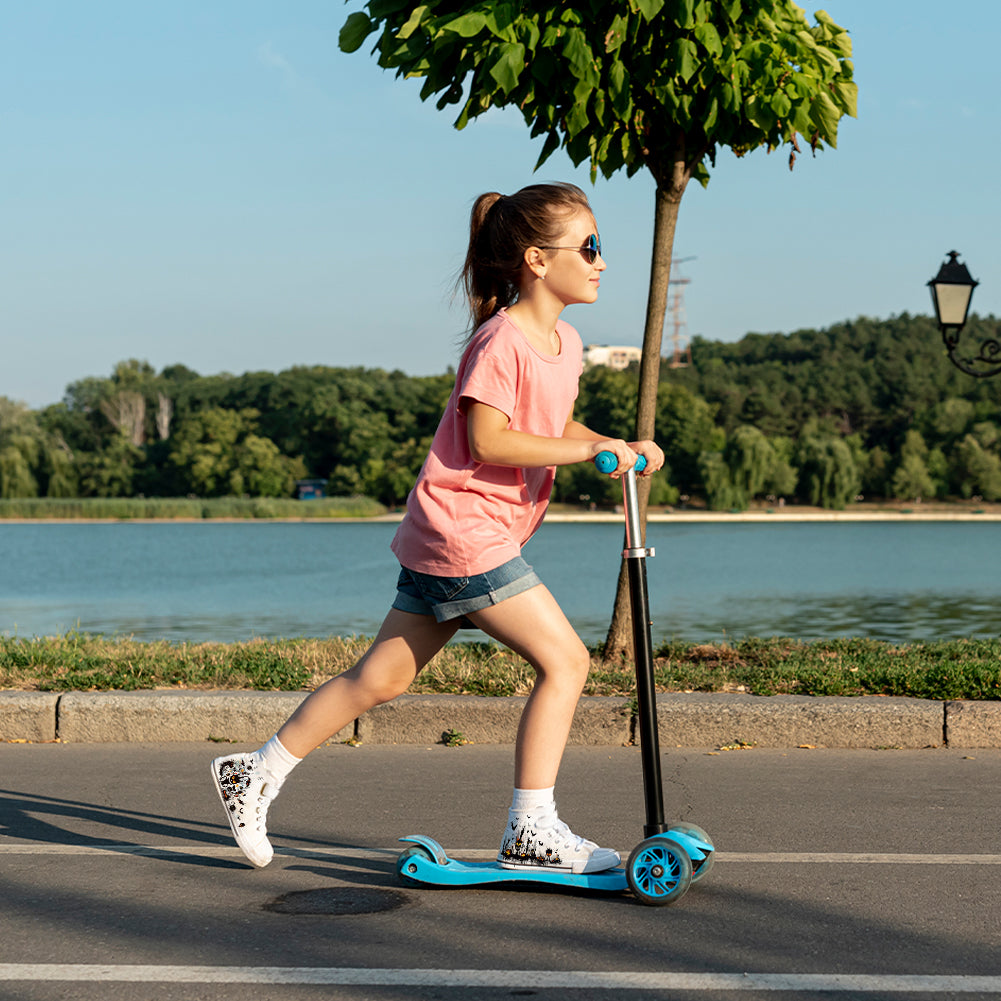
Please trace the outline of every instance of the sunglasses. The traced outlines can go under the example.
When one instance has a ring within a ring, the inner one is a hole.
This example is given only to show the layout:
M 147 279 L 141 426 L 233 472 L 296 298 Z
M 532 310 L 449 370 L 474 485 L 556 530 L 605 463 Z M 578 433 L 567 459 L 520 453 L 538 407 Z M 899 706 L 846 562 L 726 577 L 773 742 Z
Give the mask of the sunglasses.
M 583 245 L 578 247 L 562 246 L 551 246 L 541 247 L 538 249 L 543 249 L 562 250 L 560 249 L 574 250 L 580 253 L 589 264 L 593 264 L 602 252 L 601 244 L 599 239 L 595 234 L 591 234 Z

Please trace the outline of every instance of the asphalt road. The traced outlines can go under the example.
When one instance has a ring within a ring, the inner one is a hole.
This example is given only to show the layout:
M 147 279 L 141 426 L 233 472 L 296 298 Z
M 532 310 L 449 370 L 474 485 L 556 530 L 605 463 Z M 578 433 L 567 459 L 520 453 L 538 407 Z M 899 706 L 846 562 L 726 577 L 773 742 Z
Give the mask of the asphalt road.
M 628 896 L 527 890 L 416 890 L 398 885 L 393 867 L 401 834 L 430 833 L 456 856 L 483 857 L 498 844 L 510 793 L 511 747 L 323 747 L 299 766 L 272 809 L 270 826 L 279 855 L 268 869 L 252 870 L 235 850 L 208 775 L 208 761 L 229 747 L 208 743 L 149 745 L 0 744 L 0 998 L 24 1001 L 299 999 L 547 999 L 645 1001 L 649 998 L 747 1001 L 1001 997 L 1001 751 L 669 750 L 663 760 L 667 813 L 707 828 L 719 850 L 714 870 L 673 908 L 642 907 Z M 575 830 L 626 853 L 643 837 L 640 755 L 632 748 L 569 748 L 557 791 L 561 812 Z M 332 913 L 356 906 L 368 913 Z

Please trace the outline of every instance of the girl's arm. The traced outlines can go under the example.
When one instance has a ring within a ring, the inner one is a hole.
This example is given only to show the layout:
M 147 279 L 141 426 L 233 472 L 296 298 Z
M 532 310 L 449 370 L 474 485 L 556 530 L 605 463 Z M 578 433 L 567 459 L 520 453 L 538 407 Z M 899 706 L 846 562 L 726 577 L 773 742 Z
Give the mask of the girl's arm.
M 632 447 L 622 440 L 602 436 L 570 418 L 561 437 L 544 437 L 509 429 L 507 415 L 488 405 L 470 400 L 467 404 L 467 433 L 471 454 L 476 461 L 500 466 L 529 467 L 570 464 L 592 460 L 600 451 L 611 451 L 618 460 L 618 474 L 632 467 L 638 454 L 644 454 L 648 463 L 647 471 L 653 472 L 663 464 L 663 454 L 653 442 L 636 443 L 640 448 Z
M 606 438 L 590 433 L 586 437 L 576 436 L 546 437 L 509 429 L 507 414 L 488 405 L 470 400 L 467 404 L 467 433 L 471 454 L 476 461 L 494 465 L 517 467 L 538 467 L 554 465 L 564 465 L 588 461 L 604 450 L 613 452 L 617 457 L 620 469 L 630 468 L 636 460 L 636 455 L 623 440 Z

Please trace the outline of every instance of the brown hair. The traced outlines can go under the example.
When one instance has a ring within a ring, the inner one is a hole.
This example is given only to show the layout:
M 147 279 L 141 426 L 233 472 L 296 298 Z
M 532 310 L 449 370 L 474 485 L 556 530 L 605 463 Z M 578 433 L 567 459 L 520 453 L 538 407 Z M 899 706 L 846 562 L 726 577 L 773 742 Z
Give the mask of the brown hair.
M 525 250 L 532 246 L 541 247 L 554 244 L 561 235 L 567 217 L 581 210 L 591 211 L 586 195 L 578 186 L 568 183 L 528 185 L 509 197 L 492 191 L 476 198 L 470 217 L 470 242 L 459 280 L 468 303 L 473 332 L 500 308 L 511 305 L 518 296 Z

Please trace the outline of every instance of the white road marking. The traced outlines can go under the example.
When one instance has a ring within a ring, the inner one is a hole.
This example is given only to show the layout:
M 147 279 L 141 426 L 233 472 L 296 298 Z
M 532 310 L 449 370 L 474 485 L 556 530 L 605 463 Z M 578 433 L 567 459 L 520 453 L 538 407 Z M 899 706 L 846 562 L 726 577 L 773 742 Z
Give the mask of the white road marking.
M 96 964 L 0 964 L 0 981 L 37 981 L 233 984 L 301 984 L 385 986 L 399 987 L 573 989 L 707 991 L 794 991 L 876 993 L 1001 993 L 1001 976 L 934 975 L 901 975 L 724 973 L 703 974 L 658 972 L 509 970 L 389 969 L 289 967 L 112 965 Z
M 733 864 L 853 864 L 964 865 L 1001 865 L 1001 854 L 944 853 L 784 852 L 715 852 L 716 863 Z M 47 843 L 0 843 L 0 855 L 43 855 L 94 856 L 109 855 L 158 856 L 173 855 L 242 858 L 242 852 L 234 845 L 139 845 L 128 843 L 109 843 L 82 845 Z M 361 860 L 379 860 L 395 858 L 406 846 L 370 849 L 351 847 L 331 847 L 301 848 L 290 846 L 275 846 L 276 857 L 315 859 L 339 858 Z M 447 849 L 450 856 L 459 859 L 483 860 L 494 858 L 497 852 L 487 849 Z M 620 853 L 627 858 L 630 848 Z

